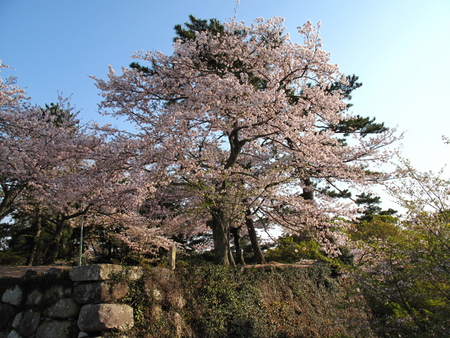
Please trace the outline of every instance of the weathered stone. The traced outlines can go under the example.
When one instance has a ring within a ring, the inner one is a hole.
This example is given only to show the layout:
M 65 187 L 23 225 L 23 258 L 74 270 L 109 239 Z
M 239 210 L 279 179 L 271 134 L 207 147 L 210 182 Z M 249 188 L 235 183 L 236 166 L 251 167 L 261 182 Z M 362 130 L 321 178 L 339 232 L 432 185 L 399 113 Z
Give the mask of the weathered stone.
M 127 282 L 123 281 L 115 283 L 111 282 L 104 282 L 86 283 L 80 284 L 74 287 L 74 297 L 77 302 L 82 304 L 93 303 L 102 303 L 113 302 L 122 298 L 129 292 L 129 287 Z
M 178 338 L 182 337 L 183 328 L 184 322 L 180 314 L 176 312 L 174 312 L 171 317 L 172 317 L 172 321 L 174 325 L 176 330 L 175 335 L 176 338 Z
M 33 335 L 36 331 L 39 325 L 41 317 L 41 314 L 32 310 L 28 310 L 28 311 L 21 313 L 20 323 L 17 326 L 16 320 L 15 318 L 13 327 L 22 335 L 27 337 Z M 16 318 L 18 317 L 17 315 Z
M 79 335 L 78 333 L 78 338 L 86 338 L 84 337 L 93 338 L 101 338 L 101 336 L 96 336 L 94 333 L 94 335 L 91 333 L 80 331 Z M 128 338 L 127 336 L 126 338 Z
M 65 269 L 59 268 L 54 267 L 50 268 L 47 272 L 47 274 L 52 275 L 58 276 L 62 276 L 65 271 L 67 271 L 67 269 Z
M 48 308 L 45 314 L 53 318 L 74 318 L 78 316 L 80 309 L 80 305 L 75 302 L 72 298 L 65 298 L 59 300 L 54 304 Z
M 7 338 L 23 338 L 23 336 L 19 334 L 16 330 L 13 330 L 8 334 Z
M 43 298 L 43 297 L 42 293 L 38 290 L 34 290 L 28 295 L 27 300 L 27 305 L 33 306 L 35 305 L 39 305 L 41 302 Z
M 140 279 L 141 278 L 143 274 L 143 270 L 142 267 L 136 266 L 132 266 L 134 267 L 127 267 L 125 271 L 126 275 L 126 278 L 131 281 L 135 281 Z
M 149 295 L 151 294 L 153 298 L 154 301 L 162 301 L 163 299 L 163 295 L 161 291 L 159 289 L 155 288 L 150 291 Z
M 155 320 L 159 320 L 163 314 L 163 311 L 161 305 L 158 305 L 154 304 L 150 306 L 150 313 L 151 317 Z
M 16 312 L 12 305 L 8 304 L 0 304 L 0 330 L 7 328 L 10 323 L 11 319 L 16 315 Z
M 55 302 L 60 299 L 63 298 L 70 297 L 72 293 L 72 292 L 71 288 L 66 288 L 60 285 L 55 285 L 46 291 L 44 296 L 47 301 L 51 302 Z
M 98 281 L 111 279 L 115 275 L 119 273 L 123 270 L 122 266 L 118 265 L 108 264 L 103 264 L 99 265 L 79 266 L 71 268 L 69 274 L 70 278 L 74 281 Z
M 24 313 L 25 312 L 19 312 L 14 318 L 12 325 L 12 327 L 16 329 L 17 328 L 19 327 L 23 317 Z
M 154 301 L 155 301 L 159 302 L 163 300 L 164 297 L 162 292 L 155 286 L 153 281 L 149 280 L 146 280 L 144 284 L 144 291 L 146 295 Z
M 114 329 L 124 331 L 132 328 L 134 324 L 133 315 L 133 310 L 129 305 L 109 304 L 87 304 L 82 307 L 78 319 L 78 325 L 81 331 L 92 332 Z
M 24 277 L 26 278 L 30 278 L 30 277 L 38 275 L 38 272 L 34 269 L 28 269 L 25 273 Z
M 7 303 L 12 305 L 17 306 L 21 303 L 22 299 L 23 292 L 21 288 L 17 285 L 16 285 L 12 288 L 8 288 L 4 293 L 2 297 L 2 301 L 3 303 Z
M 186 301 L 183 296 L 182 296 L 178 294 L 169 294 L 168 297 L 168 301 L 172 306 L 176 308 L 181 309 L 186 305 Z
M 51 338 L 55 337 L 68 338 L 74 338 L 78 336 L 78 329 L 75 321 L 47 321 L 42 323 L 37 330 L 35 338 Z
M 136 280 L 142 277 L 143 272 L 140 267 L 136 267 L 124 268 L 120 265 L 106 264 L 96 265 L 82 266 L 74 267 L 70 270 L 69 275 L 72 280 L 76 282 L 87 281 L 99 281 L 112 279 L 116 274 L 124 273 L 126 278 L 130 280 Z
M 320 260 L 304 259 L 300 259 L 299 261 L 294 263 L 295 265 L 299 265 L 304 267 L 308 267 L 320 264 L 321 262 Z

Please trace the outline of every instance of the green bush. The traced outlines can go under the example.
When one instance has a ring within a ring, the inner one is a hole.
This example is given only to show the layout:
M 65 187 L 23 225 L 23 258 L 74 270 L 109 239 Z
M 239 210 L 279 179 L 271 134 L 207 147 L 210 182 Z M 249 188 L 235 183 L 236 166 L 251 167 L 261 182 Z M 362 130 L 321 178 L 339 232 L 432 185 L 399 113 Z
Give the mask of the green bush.
M 25 264 L 25 259 L 22 257 L 10 251 L 0 251 L 0 265 L 21 265 Z
M 174 271 L 159 267 L 147 269 L 144 278 L 133 284 L 126 302 L 132 306 L 135 312 L 135 326 L 128 336 L 145 337 L 179 337 L 181 329 L 181 337 L 244 337 L 248 338 L 297 337 L 335 337 L 356 336 L 363 333 L 368 337 L 372 336 L 370 331 L 364 306 L 355 302 L 351 303 L 344 297 L 346 293 L 329 264 L 324 263 L 309 267 L 259 265 L 244 267 L 227 267 L 214 265 L 204 262 L 198 265 L 185 263 Z M 186 302 L 181 308 L 173 300 L 178 294 Z M 151 292 L 142 292 L 143 288 L 149 289 L 157 290 L 158 297 L 154 297 Z M 357 326 L 359 320 L 365 323 Z M 181 324 L 176 318 L 182 318 Z
M 274 248 L 268 249 L 265 254 L 267 261 L 276 261 L 282 263 L 294 263 L 299 261 L 302 259 L 309 259 L 326 260 L 327 258 L 325 254 L 321 251 L 318 243 L 313 240 L 309 239 L 300 239 L 291 235 L 279 238 L 279 244 Z

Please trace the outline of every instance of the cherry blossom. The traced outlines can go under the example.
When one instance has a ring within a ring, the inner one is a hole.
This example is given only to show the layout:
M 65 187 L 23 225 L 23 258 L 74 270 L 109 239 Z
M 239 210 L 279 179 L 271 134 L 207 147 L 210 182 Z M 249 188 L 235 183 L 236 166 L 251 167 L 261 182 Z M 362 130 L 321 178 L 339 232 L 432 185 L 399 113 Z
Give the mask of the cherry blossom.
M 0 151 L 3 155 L 0 159 L 0 218 L 20 214 L 39 215 L 55 225 L 52 241 L 48 247 L 46 263 L 52 263 L 56 258 L 64 229 L 78 224 L 80 215 L 87 215 L 86 225 L 99 226 L 103 224 L 113 224 L 122 230 L 115 236 L 126 243 L 133 243 L 137 232 L 145 232 L 145 236 L 140 234 L 140 248 L 145 251 L 154 250 L 160 245 L 168 246 L 169 242 L 163 232 L 146 227 L 148 223 L 137 211 L 152 187 L 141 187 L 138 175 L 130 176 L 136 166 L 133 161 L 135 150 L 132 140 L 119 133 L 112 136 L 112 130 L 109 126 L 81 125 L 77 118 L 78 113 L 70 104 L 68 100 L 60 98 L 57 104 L 43 107 L 32 105 L 24 90 L 19 88 L 12 80 L 1 80 L 0 85 Z
M 229 229 L 243 224 L 249 215 L 260 224 L 279 225 L 292 232 L 305 227 L 315 227 L 325 244 L 329 244 L 334 217 L 348 215 L 349 208 L 335 203 L 319 193 L 317 187 L 330 184 L 362 185 L 377 182 L 383 175 L 367 171 L 370 166 L 388 161 L 392 153 L 384 148 L 396 140 L 395 131 L 389 130 L 370 136 L 352 134 L 349 142 L 344 143 L 332 127 L 352 117 L 343 91 L 330 89 L 334 83 L 345 83 L 346 78 L 330 60 L 329 54 L 323 50 L 318 28 L 309 22 L 297 29 L 304 40 L 303 44 L 293 42 L 285 31 L 283 18 L 259 19 L 249 26 L 231 19 L 225 25 L 225 34 L 213 34 L 207 31 L 197 32 L 194 40 L 174 42 L 172 56 L 156 51 L 135 53 L 133 58 L 150 65 L 149 72 L 124 68 L 119 76 L 111 67 L 106 80 L 94 78 L 104 97 L 101 106 L 106 113 L 125 117 L 139 128 L 135 138 L 141 143 L 138 160 L 146 174 L 146 182 L 155 182 L 159 185 L 176 187 L 189 203 L 181 204 L 179 212 L 190 215 L 192 219 L 201 219 L 212 229 L 217 263 L 233 264 L 229 248 Z M 178 216 L 169 222 L 183 228 L 199 221 L 189 222 Z

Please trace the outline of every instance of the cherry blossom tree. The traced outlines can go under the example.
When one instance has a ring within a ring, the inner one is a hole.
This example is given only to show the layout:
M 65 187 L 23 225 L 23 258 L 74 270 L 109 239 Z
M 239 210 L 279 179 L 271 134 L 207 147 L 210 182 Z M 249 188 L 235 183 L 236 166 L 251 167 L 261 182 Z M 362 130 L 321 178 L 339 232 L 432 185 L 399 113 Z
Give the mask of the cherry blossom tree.
M 331 237 L 334 216 L 348 214 L 348 207 L 343 208 L 317 188 L 324 185 L 339 188 L 339 184 L 358 185 L 376 182 L 382 176 L 368 170 L 370 165 L 386 161 L 392 155 L 383 149 L 396 139 L 393 130 L 385 130 L 369 136 L 352 132 L 350 141 L 344 141 L 339 126 L 353 118 L 348 109 L 346 85 L 348 80 L 330 60 L 329 54 L 322 50 L 318 29 L 309 22 L 298 29 L 304 40 L 303 44 L 294 43 L 285 32 L 282 17 L 266 20 L 258 19 L 250 26 L 232 20 L 224 25 L 224 32 L 195 31 L 195 39 L 179 39 L 174 43 L 172 56 L 156 51 L 135 53 L 134 58 L 149 65 L 146 69 L 141 67 L 123 68 L 120 76 L 111 67 L 107 80 L 95 79 L 103 97 L 102 106 L 107 113 L 124 116 L 138 127 L 136 138 L 142 143 L 139 158 L 142 169 L 146 171 L 148 184 L 173 186 L 191 198 L 189 205 L 181 205 L 183 213 L 204 221 L 212 229 L 216 262 L 227 265 L 233 263 L 230 247 L 229 229 L 238 227 L 248 221 L 281 226 L 292 232 L 308 227 L 314 227 L 324 243 Z M 179 226 L 190 226 L 188 222 Z
M 398 204 L 406 211 L 401 220 L 389 220 L 389 216 L 379 216 L 367 224 L 357 236 L 365 254 L 360 261 L 356 276 L 362 283 L 366 297 L 374 312 L 377 330 L 380 336 L 421 336 L 434 337 L 447 335 L 450 322 L 448 316 L 450 308 L 450 259 L 449 255 L 450 241 L 450 180 L 444 177 L 443 172 L 420 172 L 413 168 L 409 162 L 405 161 L 399 166 L 398 179 L 389 184 L 389 189 Z
M 4 117 L 4 112 L 10 110 L 26 101 L 25 91 L 17 86 L 15 79 L 11 77 L 4 80 L 0 76 L 0 111 L 2 115 L 0 117 L 0 126 L 1 128 L 0 133 L 1 141 L 0 145 L 2 150 L 2 162 L 8 155 L 8 150 L 5 146 L 6 130 L 10 122 Z M 23 184 L 12 179 L 4 171 L 9 169 L 2 164 L 1 184 L 0 220 L 11 212 L 11 205 L 12 203 L 23 188 Z M 0 70 L 4 69 L 9 67 L 3 64 L 0 59 Z
M 113 224 L 122 230 L 114 236 L 128 245 L 145 251 L 153 250 L 161 244 L 167 245 L 168 241 L 155 229 L 146 228 L 147 223 L 143 216 L 139 215 L 138 209 L 142 202 L 143 191 L 137 182 L 138 175 L 133 175 L 133 180 L 129 179 L 135 165 L 131 164 L 135 151 L 133 144 L 128 138 L 119 133 L 112 137 L 111 128 L 92 125 L 81 125 L 77 117 L 78 113 L 67 101 L 62 99 L 56 104 L 47 105 L 43 108 L 31 104 L 24 91 L 16 86 L 13 81 L 8 80 L 0 83 L 0 148 L 2 155 L 0 159 L 0 182 L 1 188 L 0 217 L 14 216 L 13 221 L 24 216 L 32 220 L 32 232 L 33 242 L 28 259 L 28 264 L 33 262 L 42 228 L 42 221 L 53 224 L 51 239 L 46 248 L 45 264 L 52 264 L 58 256 L 64 230 L 77 226 L 79 217 L 83 215 L 89 216 L 85 225 Z

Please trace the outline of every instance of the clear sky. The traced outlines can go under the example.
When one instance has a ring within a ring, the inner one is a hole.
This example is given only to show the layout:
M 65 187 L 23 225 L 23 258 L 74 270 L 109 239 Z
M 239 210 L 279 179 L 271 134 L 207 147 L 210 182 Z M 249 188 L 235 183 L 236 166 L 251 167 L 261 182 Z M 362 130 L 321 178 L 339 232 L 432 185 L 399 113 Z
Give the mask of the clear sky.
M 406 133 L 403 142 L 403 155 L 421 170 L 435 170 L 449 162 L 450 145 L 443 145 L 441 135 L 450 135 L 450 0 L 252 0 L 241 0 L 236 12 L 236 18 L 249 23 L 258 17 L 285 17 L 288 31 L 294 41 L 301 42 L 295 28 L 310 19 L 313 23 L 322 22 L 321 34 L 325 50 L 332 54 L 332 62 L 337 63 L 345 74 L 357 74 L 364 85 L 353 94 L 354 112 L 363 116 L 372 116 L 389 126 L 396 126 Z M 82 120 L 116 123 L 98 115 L 97 106 L 100 100 L 98 91 L 89 75 L 105 79 L 109 64 L 120 72 L 120 67 L 129 65 L 133 52 L 137 50 L 157 50 L 171 54 L 174 24 L 187 22 L 189 13 L 204 19 L 215 18 L 224 21 L 235 15 L 236 0 L 167 0 L 163 1 L 145 0 L 0 0 L 0 60 L 16 69 L 2 73 L 16 76 L 20 85 L 26 88 L 34 103 L 43 104 L 56 101 L 58 91 L 65 96 L 72 96 L 72 102 L 81 111 Z

